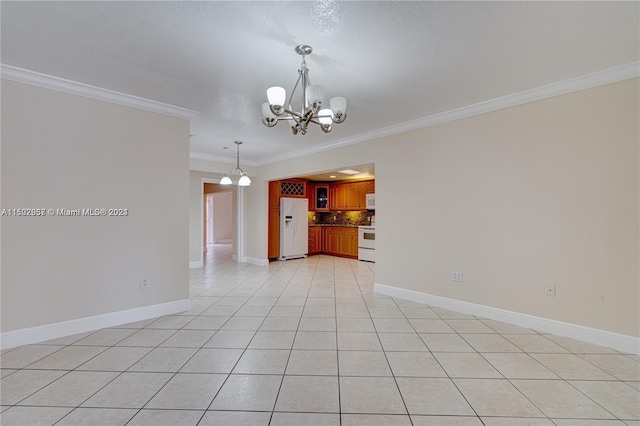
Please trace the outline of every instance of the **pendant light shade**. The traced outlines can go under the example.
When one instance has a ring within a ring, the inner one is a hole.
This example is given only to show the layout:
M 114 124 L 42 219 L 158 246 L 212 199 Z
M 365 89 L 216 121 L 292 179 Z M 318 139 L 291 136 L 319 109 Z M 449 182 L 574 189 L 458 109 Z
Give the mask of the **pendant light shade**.
M 243 143 L 240 141 L 233 142 L 237 145 L 237 159 L 236 168 L 232 170 L 227 174 L 222 177 L 220 181 L 220 185 L 231 185 L 232 181 L 229 175 L 232 175 L 235 171 L 239 171 L 240 177 L 238 183 L 239 186 L 248 186 L 252 183 L 247 173 L 242 170 L 239 165 L 239 146 Z

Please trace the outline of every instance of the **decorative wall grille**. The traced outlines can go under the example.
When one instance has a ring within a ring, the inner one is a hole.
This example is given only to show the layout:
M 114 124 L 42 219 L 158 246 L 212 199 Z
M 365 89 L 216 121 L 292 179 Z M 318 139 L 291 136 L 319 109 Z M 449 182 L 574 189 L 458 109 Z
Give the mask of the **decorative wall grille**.
M 304 184 L 295 182 L 281 182 L 281 195 L 288 195 L 305 196 L 304 189 Z

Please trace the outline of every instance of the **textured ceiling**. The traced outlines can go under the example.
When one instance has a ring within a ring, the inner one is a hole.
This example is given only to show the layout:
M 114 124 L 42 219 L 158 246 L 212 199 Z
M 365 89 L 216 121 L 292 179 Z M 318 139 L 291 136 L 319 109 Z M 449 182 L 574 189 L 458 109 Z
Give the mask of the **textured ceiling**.
M 625 64 L 639 61 L 639 2 L 341 2 L 327 0 L 315 2 L 1 2 L 1 63 L 198 111 L 191 124 L 191 152 L 234 159 L 233 140 L 243 140 L 242 159 L 259 164 L 287 153 L 303 152 L 375 130 Z M 326 135 L 314 125 L 306 136 L 293 136 L 285 123 L 269 129 L 261 123 L 261 105 L 266 99 L 266 88 L 276 84 L 292 90 L 301 58 L 292 49 L 303 42 L 315 48 L 308 60 L 311 82 L 324 85 L 327 99 L 334 96 L 348 97 L 348 120 Z

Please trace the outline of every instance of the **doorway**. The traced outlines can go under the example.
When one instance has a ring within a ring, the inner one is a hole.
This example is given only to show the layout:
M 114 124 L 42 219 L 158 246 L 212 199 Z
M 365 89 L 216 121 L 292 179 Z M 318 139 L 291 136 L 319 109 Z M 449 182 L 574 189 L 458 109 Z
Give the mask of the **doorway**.
M 233 191 L 226 187 L 211 183 L 204 183 L 204 210 L 203 237 L 204 245 L 203 249 L 204 253 L 204 265 L 215 260 L 227 259 L 231 260 L 233 251 L 233 228 L 234 224 L 233 215 Z

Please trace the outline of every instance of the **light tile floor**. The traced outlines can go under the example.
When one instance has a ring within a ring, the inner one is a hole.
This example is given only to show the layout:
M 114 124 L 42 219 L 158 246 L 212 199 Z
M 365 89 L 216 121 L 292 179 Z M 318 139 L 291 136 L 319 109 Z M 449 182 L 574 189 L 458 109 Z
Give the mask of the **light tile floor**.
M 191 270 L 192 311 L 3 351 L 0 358 L 2 368 L 0 424 L 6 425 L 349 425 L 640 425 L 640 357 L 589 344 L 373 293 L 374 264 L 326 256 L 272 263 L 264 268 L 230 261 L 229 247 L 217 247 L 203 269 Z

